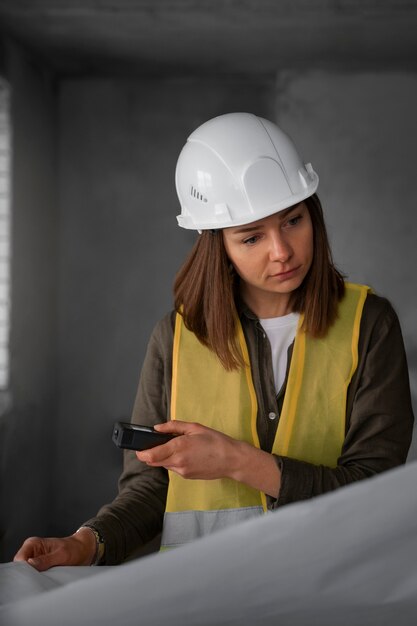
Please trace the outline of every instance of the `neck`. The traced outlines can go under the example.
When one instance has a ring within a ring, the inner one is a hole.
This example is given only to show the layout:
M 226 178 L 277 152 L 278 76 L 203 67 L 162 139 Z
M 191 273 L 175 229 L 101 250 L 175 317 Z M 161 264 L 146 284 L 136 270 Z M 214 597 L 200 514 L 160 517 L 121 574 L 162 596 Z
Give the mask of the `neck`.
M 292 312 L 292 308 L 290 302 L 291 293 L 286 294 L 282 294 L 263 292 L 254 292 L 245 288 L 245 284 L 241 286 L 241 297 L 247 305 L 258 318 L 265 319 L 284 316 Z

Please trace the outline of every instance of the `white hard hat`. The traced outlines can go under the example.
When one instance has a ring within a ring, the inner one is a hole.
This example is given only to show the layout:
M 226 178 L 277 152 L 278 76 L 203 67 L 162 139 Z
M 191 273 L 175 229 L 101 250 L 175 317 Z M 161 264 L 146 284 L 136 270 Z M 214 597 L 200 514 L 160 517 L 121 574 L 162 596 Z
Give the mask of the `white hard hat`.
M 181 215 L 177 216 L 178 223 L 183 228 L 196 230 L 217 229 L 250 223 L 294 205 L 312 195 L 318 187 L 318 177 L 310 164 L 303 163 L 291 139 L 272 122 L 249 113 L 230 113 L 212 119 L 197 128 L 189 137 L 179 156 L 176 169 L 176 187 L 181 207 Z

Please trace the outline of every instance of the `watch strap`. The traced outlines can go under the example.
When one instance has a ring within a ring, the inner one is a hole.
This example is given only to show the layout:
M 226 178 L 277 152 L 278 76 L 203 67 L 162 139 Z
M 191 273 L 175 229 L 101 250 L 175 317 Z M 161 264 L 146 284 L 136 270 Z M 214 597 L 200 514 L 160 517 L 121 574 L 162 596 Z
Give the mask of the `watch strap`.
M 91 566 L 95 565 L 99 565 L 102 561 L 104 556 L 105 548 L 105 541 L 99 530 L 93 526 L 87 525 L 83 525 L 75 532 L 78 532 L 83 529 L 87 528 L 94 534 L 96 542 L 96 550 L 93 558 L 90 564 Z

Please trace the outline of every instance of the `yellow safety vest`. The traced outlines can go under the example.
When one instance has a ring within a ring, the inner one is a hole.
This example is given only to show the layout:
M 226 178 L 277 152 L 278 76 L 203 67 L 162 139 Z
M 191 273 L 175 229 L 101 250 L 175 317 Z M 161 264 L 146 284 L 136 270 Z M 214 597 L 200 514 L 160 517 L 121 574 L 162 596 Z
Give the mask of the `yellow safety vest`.
M 347 389 L 358 363 L 358 343 L 361 315 L 369 287 L 347 283 L 345 295 L 339 305 L 338 318 L 323 339 L 312 338 L 301 331 L 302 315 L 296 334 L 284 402 L 272 450 L 274 454 L 285 456 L 315 464 L 336 467 L 345 436 L 346 403 Z M 201 343 L 185 326 L 181 315 L 177 313 L 174 336 L 171 409 L 171 419 L 201 423 L 260 448 L 256 425 L 258 406 L 249 363 L 249 356 L 240 321 L 237 328 L 239 342 L 246 366 L 238 371 L 227 372 L 215 354 Z M 169 484 L 162 539 L 162 548 L 174 547 L 239 521 L 259 515 L 267 510 L 265 494 L 232 479 L 202 480 L 187 480 L 173 472 L 169 472 Z

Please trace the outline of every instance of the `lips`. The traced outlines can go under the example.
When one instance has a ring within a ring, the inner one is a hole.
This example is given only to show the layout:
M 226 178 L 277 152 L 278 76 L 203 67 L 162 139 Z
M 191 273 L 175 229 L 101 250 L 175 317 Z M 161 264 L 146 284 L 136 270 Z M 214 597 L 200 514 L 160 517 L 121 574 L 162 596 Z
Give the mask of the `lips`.
M 299 270 L 301 266 L 296 267 L 270 276 L 273 278 L 277 278 L 283 280 L 287 278 L 290 278 Z

